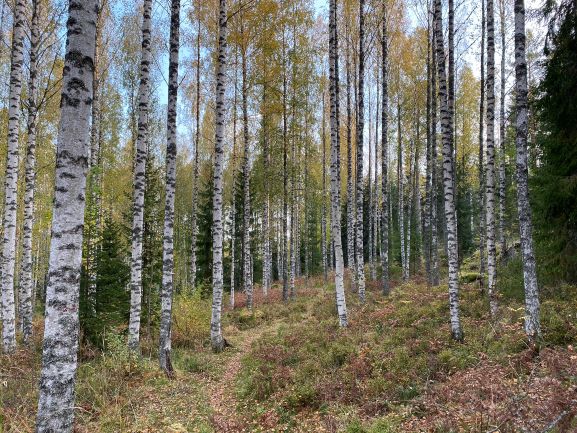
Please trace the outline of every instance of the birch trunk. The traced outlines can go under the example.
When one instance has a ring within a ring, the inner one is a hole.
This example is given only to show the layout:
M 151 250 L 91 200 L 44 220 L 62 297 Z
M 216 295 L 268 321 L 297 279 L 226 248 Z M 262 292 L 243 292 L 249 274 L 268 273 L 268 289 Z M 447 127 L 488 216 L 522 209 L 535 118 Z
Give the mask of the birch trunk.
M 267 86 L 266 82 L 263 85 L 263 112 L 262 116 L 264 165 L 264 188 L 265 194 L 263 216 L 263 260 L 263 281 L 262 286 L 263 290 L 263 294 L 266 298 L 271 285 L 272 273 L 272 257 L 269 222 L 270 220 L 270 190 L 268 187 L 270 164 L 270 153 L 268 140 L 267 115 L 266 108 L 267 96 Z M 266 67 L 265 69 L 265 80 L 266 80 Z
M 406 257 L 405 261 L 406 273 L 406 279 L 408 280 L 410 276 L 411 246 L 411 236 L 412 216 L 413 210 L 412 206 L 413 202 L 411 181 L 413 176 L 413 166 L 414 148 L 415 144 L 411 139 L 410 145 L 409 156 L 409 163 L 408 186 L 407 209 L 407 224 L 406 247 Z
M 367 192 L 368 196 L 368 255 L 369 279 L 373 279 L 373 267 L 374 263 L 373 250 L 372 246 L 374 233 L 373 230 L 373 215 L 372 211 L 373 207 L 372 173 L 373 148 L 372 143 L 372 117 L 371 119 L 372 109 L 371 86 L 368 87 L 368 112 L 369 116 L 368 123 L 368 148 L 369 152 L 368 167 Z
M 288 126 L 287 111 L 287 82 L 286 59 L 286 45 L 284 29 L 283 27 L 282 55 L 283 67 L 283 83 L 282 90 L 283 112 L 283 133 L 282 137 L 283 143 L 283 210 L 282 233 L 283 255 L 283 301 L 287 301 L 289 297 L 288 276 L 288 250 L 289 248 L 287 231 L 288 233 L 288 134 L 287 130 Z
M 200 13 L 201 1 L 197 1 L 197 26 L 196 49 L 196 96 L 195 119 L 195 149 L 194 162 L 193 185 L 191 211 L 191 256 L 190 279 L 190 284 L 193 291 L 195 290 L 196 286 L 197 262 L 197 245 L 198 231 L 197 214 L 198 192 L 199 166 L 200 123 L 200 108 L 201 98 L 200 75 L 200 63 L 201 59 L 200 55 L 201 11 Z M 234 269 L 231 274 L 231 281 L 234 281 Z M 234 217 L 235 208 L 233 208 L 233 219 Z M 234 266 L 234 255 L 232 262 Z M 231 304 L 234 305 L 232 297 Z
M 328 282 L 327 246 L 327 233 L 326 210 L 326 112 L 325 101 L 326 97 L 323 91 L 322 97 L 323 99 L 322 110 L 322 186 L 321 231 L 321 251 L 323 270 L 323 274 L 325 283 Z
M 381 44 L 382 56 L 382 110 L 381 114 L 382 120 L 381 136 L 382 144 L 382 194 L 383 198 L 382 205 L 382 226 L 381 249 L 382 279 L 382 291 L 384 295 L 388 295 L 390 291 L 389 282 L 389 204 L 390 200 L 388 180 L 388 82 L 388 35 L 386 5 L 383 1 L 383 11 L 382 34 Z
M 402 140 L 401 117 L 401 109 L 400 102 L 397 100 L 397 134 L 398 140 L 397 171 L 398 193 L 398 218 L 400 237 L 401 264 L 403 281 L 407 281 L 408 275 L 406 264 L 406 255 L 404 214 L 405 210 L 404 205 L 404 178 L 403 159 Z
M 241 92 L 242 104 L 243 128 L 243 198 L 244 202 L 243 213 L 243 272 L 244 288 L 247 298 L 247 309 L 253 309 L 253 294 L 251 258 L 251 253 L 250 246 L 251 241 L 250 230 L 250 219 L 251 215 L 250 204 L 250 160 L 248 114 L 248 94 L 247 71 L 246 47 L 242 45 L 241 50 L 242 76 L 242 88 Z M 244 35 L 244 22 L 241 16 L 241 35 Z
M 365 303 L 365 285 L 364 262 L 363 212 L 363 196 L 364 192 L 363 177 L 364 149 L 363 151 L 364 128 L 364 65 L 365 61 L 364 32 L 364 21 L 365 17 L 364 10 L 365 0 L 359 0 L 359 70 L 358 86 L 357 139 L 357 168 L 356 177 L 357 183 L 356 208 L 356 260 L 357 280 L 359 299 L 361 303 Z
M 224 153 L 225 91 L 226 67 L 226 51 L 227 15 L 226 0 L 219 0 L 219 26 L 218 57 L 216 75 L 216 99 L 214 166 L 213 179 L 214 183 L 213 206 L 213 265 L 212 274 L 213 294 L 211 320 L 211 343 L 213 351 L 218 352 L 224 350 L 225 342 L 222 335 L 221 322 L 221 315 L 223 291 L 223 176 Z
M 523 268 L 525 295 L 525 331 L 530 341 L 534 343 L 541 337 L 539 292 L 537 279 L 532 232 L 532 219 L 529 196 L 528 179 L 527 137 L 528 131 L 528 97 L 526 51 L 525 18 L 525 11 L 524 0 L 515 0 L 514 6 L 515 14 L 515 72 L 516 82 L 515 86 L 516 92 L 516 151 L 517 195 L 521 246 L 523 262 Z
M 431 23 L 429 11 L 430 4 L 427 1 L 427 60 L 426 71 L 427 75 L 426 116 L 426 136 L 425 191 L 424 216 L 423 221 L 423 244 L 425 256 L 425 268 L 428 286 L 432 286 L 431 259 L 431 242 L 430 231 L 431 227 L 432 187 L 432 152 L 431 113 L 431 91 L 432 93 L 431 78 Z
M 486 219 L 488 263 L 488 291 L 491 315 L 494 317 L 497 312 L 497 304 L 496 281 L 497 274 L 496 265 L 496 249 L 495 196 L 495 147 L 494 140 L 495 136 L 494 132 L 495 94 L 494 86 L 495 76 L 495 58 L 494 23 L 494 0 L 487 0 L 487 103 L 486 120 L 487 124 L 486 153 Z
M 505 149 L 505 141 L 506 135 L 505 124 L 506 120 L 505 105 L 505 99 L 506 95 L 505 91 L 506 83 L 506 44 L 505 21 L 505 5 L 504 0 L 500 0 L 500 22 L 501 44 L 500 104 L 500 108 L 499 161 L 499 241 L 502 257 L 506 256 L 507 246 L 505 228 L 505 211 L 506 189 Z
M 52 222 L 52 236 L 50 245 L 49 278 L 46 294 L 46 309 L 42 361 L 36 429 L 37 433 L 48 433 L 52 432 L 67 433 L 72 432 L 74 416 L 74 393 L 79 331 L 79 318 L 78 313 L 86 182 L 89 154 L 89 135 L 93 85 L 97 0 L 70 0 L 68 10 L 66 54 L 64 61 L 60 120 L 59 125 L 55 176 L 56 180 Z
M 22 230 L 22 251 L 20 271 L 19 302 L 20 325 L 25 343 L 29 342 L 32 332 L 33 306 L 32 300 L 33 294 L 33 288 L 32 273 L 33 269 L 32 250 L 32 243 L 34 219 L 34 198 L 35 186 L 36 144 L 37 113 L 38 109 L 36 99 L 37 73 L 37 57 L 39 41 L 39 24 L 40 4 L 39 0 L 32 0 L 30 60 L 30 68 L 28 88 L 27 147 L 25 171 L 24 220 Z
M 339 132 L 339 82 L 338 49 L 337 17 L 336 0 L 330 0 L 330 13 L 329 45 L 330 69 L 329 73 L 330 89 L 330 99 L 331 151 L 331 231 L 335 254 L 335 285 L 337 312 L 340 326 L 345 328 L 348 324 L 346 302 L 344 288 L 344 265 L 341 235 L 340 197 L 339 166 L 340 141 Z
M 142 264 L 144 213 L 144 197 L 146 186 L 146 177 L 149 103 L 150 87 L 151 39 L 151 24 L 152 0 L 144 0 L 143 7 L 142 36 L 142 46 L 140 70 L 140 78 L 138 100 L 138 132 L 136 146 L 136 158 L 134 168 L 133 203 L 132 243 L 131 270 L 131 299 L 128 344 L 132 350 L 138 351 L 140 338 L 140 326 L 142 295 Z
M 432 60 L 431 77 L 431 90 L 432 94 L 431 103 L 431 165 L 431 181 L 432 185 L 431 206 L 431 282 L 434 287 L 440 285 L 440 279 L 438 253 L 438 220 L 437 216 L 438 212 L 438 163 L 437 140 L 437 71 L 436 50 L 435 23 L 433 20 L 432 48 L 431 49 Z
M 451 130 L 451 114 L 448 106 L 447 83 L 446 78 L 445 57 L 442 28 L 441 0 L 435 0 L 435 25 L 437 66 L 439 81 L 439 87 L 438 92 L 441 109 L 441 116 L 443 151 L 443 175 L 445 214 L 447 225 L 447 242 L 449 273 L 449 301 L 452 338 L 457 341 L 463 341 L 463 334 L 460 321 L 459 302 L 458 294 L 459 288 L 459 280 L 458 245 L 456 235 L 455 200 L 455 186 L 453 182 L 453 156 L 451 146 L 452 135 Z
M 353 290 L 356 290 L 355 244 L 355 205 L 353 185 L 353 161 L 352 138 L 352 118 L 351 95 L 351 87 L 350 70 L 351 68 L 349 54 L 349 39 L 347 36 L 346 63 L 346 83 L 347 125 L 347 263 L 348 267 L 351 271 L 351 283 Z
M 20 107 L 22 80 L 24 26 L 25 14 L 25 0 L 17 0 L 14 5 L 13 24 L 13 33 L 11 53 L 11 62 L 9 88 L 8 127 L 4 203 L 2 255 L 1 269 L 2 327 L 2 334 L 3 352 L 8 353 L 13 352 L 16 346 L 14 276 L 16 255 L 17 193 L 19 158 L 19 133 Z
M 235 51 L 234 95 L 233 102 L 233 135 L 232 162 L 233 166 L 232 187 L 231 231 L 231 261 L 230 284 L 230 297 L 229 302 L 231 310 L 235 308 L 235 302 L 236 280 L 235 282 L 236 266 L 236 193 L 235 189 L 236 183 L 236 151 L 237 119 L 237 105 L 238 61 L 238 51 Z
M 180 0 L 171 0 L 170 48 L 168 84 L 167 125 L 166 172 L 164 229 L 163 240 L 163 267 L 161 301 L 161 319 L 160 324 L 159 359 L 161 369 L 170 377 L 174 374 L 171 359 L 171 333 L 174 262 L 174 215 L 177 147 L 177 109 L 179 50 Z
M 373 185 L 372 189 L 373 193 L 371 212 L 372 216 L 371 220 L 372 232 L 373 233 L 371 246 L 373 259 L 371 263 L 371 279 L 376 282 L 377 278 L 377 254 L 378 230 L 378 149 L 379 110 L 380 99 L 379 78 L 379 73 L 377 68 L 376 77 L 376 100 L 375 113 L 374 158 L 374 172 Z
M 480 83 L 479 129 L 479 210 L 479 252 L 480 256 L 479 273 L 479 282 L 480 290 L 484 292 L 485 256 L 486 215 L 485 202 L 485 187 L 484 146 L 484 127 L 485 105 L 485 34 L 486 30 L 485 5 L 485 0 L 482 0 L 482 20 L 481 24 L 482 28 L 481 36 Z

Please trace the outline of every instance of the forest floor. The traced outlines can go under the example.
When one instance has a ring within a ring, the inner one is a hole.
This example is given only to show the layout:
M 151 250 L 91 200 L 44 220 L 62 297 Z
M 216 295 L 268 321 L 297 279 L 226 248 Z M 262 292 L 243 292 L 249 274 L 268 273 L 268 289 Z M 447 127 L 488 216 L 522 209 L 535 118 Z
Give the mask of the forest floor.
M 210 314 L 209 300 L 176 298 L 173 334 L 175 378 L 170 380 L 158 371 L 154 351 L 145 346 L 142 357 L 136 358 L 125 350 L 122 332 L 107 339 L 107 350 L 101 353 L 82 348 L 77 384 L 76 432 L 201 432 L 328 432 L 369 433 L 426 432 L 439 433 L 462 432 L 482 433 L 495 432 L 559 433 L 577 431 L 577 339 L 575 315 L 577 308 L 577 288 L 565 286 L 544 290 L 542 308 L 544 342 L 538 352 L 526 345 L 522 327 L 523 304 L 519 289 L 504 279 L 498 321 L 490 320 L 486 298 L 467 272 L 462 272 L 461 304 L 465 343 L 454 343 L 450 339 L 446 286 L 429 288 L 420 275 L 405 283 L 394 282 L 391 295 L 383 297 L 376 282 L 367 283 L 368 299 L 365 305 L 359 305 L 356 294 L 347 288 L 350 327 L 339 329 L 334 306 L 334 286 L 318 278 L 298 281 L 296 300 L 283 304 L 280 286 L 275 285 L 266 300 L 260 293 L 256 296 L 254 313 L 247 312 L 241 293 L 235 310 L 225 309 L 223 332 L 231 346 L 219 355 L 210 352 L 205 326 Z M 33 350 L 20 350 L 14 355 L 0 357 L 0 432 L 33 432 L 41 341 L 36 338 Z

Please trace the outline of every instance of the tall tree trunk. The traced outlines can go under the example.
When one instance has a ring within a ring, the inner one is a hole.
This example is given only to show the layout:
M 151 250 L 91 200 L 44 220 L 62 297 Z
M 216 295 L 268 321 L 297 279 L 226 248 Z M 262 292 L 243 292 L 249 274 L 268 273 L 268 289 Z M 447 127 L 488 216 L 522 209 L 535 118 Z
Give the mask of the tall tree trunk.
M 250 204 L 250 148 L 248 118 L 248 92 L 247 73 L 246 46 L 241 46 L 242 87 L 241 92 L 243 124 L 243 206 L 243 272 L 244 288 L 247 298 L 247 309 L 253 309 L 253 297 L 251 249 L 250 222 L 251 213 Z M 244 21 L 241 14 L 241 36 L 244 40 Z
M 225 100 L 226 56 L 227 16 L 226 0 L 219 0 L 219 26 L 218 57 L 216 75 L 216 97 L 214 162 L 213 225 L 213 265 L 212 274 L 213 294 L 211 320 L 211 343 L 213 351 L 219 352 L 224 349 L 225 341 L 222 335 L 221 322 L 221 317 L 223 290 L 223 181 L 224 145 Z
M 488 291 L 491 315 L 494 316 L 497 312 L 497 304 L 496 281 L 497 272 L 496 267 L 496 249 L 495 198 L 495 150 L 494 135 L 495 91 L 494 87 L 495 77 L 495 58 L 494 21 L 494 0 L 487 0 L 487 109 L 486 113 L 487 129 L 487 135 L 486 188 L 486 210 L 488 265 Z
M 373 207 L 372 172 L 373 149 L 372 142 L 372 109 L 371 86 L 368 87 L 368 112 L 369 116 L 368 123 L 368 148 L 369 152 L 368 165 L 367 193 L 368 197 L 368 213 L 367 217 L 368 227 L 368 256 L 369 278 L 373 278 L 373 270 L 374 261 L 372 245 L 373 245 L 373 215 L 372 211 Z
M 372 189 L 373 193 L 371 212 L 372 216 L 371 220 L 373 236 L 371 246 L 373 259 L 371 263 L 371 279 L 376 282 L 377 278 L 377 257 L 378 227 L 378 179 L 378 143 L 379 139 L 378 135 L 379 123 L 379 108 L 380 102 L 379 75 L 378 68 L 376 74 L 376 98 L 375 113 L 374 158 L 374 172 L 373 185 Z
M 339 168 L 340 139 L 339 132 L 339 82 L 338 49 L 337 17 L 336 0 L 330 0 L 329 59 L 330 102 L 331 150 L 331 231 L 335 254 L 335 285 L 337 312 L 339 319 L 339 323 L 341 327 L 347 326 L 347 312 L 344 288 L 344 265 L 341 232 L 340 197 L 340 185 L 338 172 Z
M 287 232 L 288 228 L 288 142 L 287 85 L 286 56 L 286 45 L 284 29 L 283 27 L 282 55 L 283 69 L 283 85 L 282 90 L 283 112 L 283 133 L 282 137 L 283 143 L 283 213 L 282 232 L 283 254 L 283 301 L 289 300 L 288 261 L 288 255 L 289 249 Z
M 539 294 L 532 234 L 532 219 L 529 196 L 528 179 L 527 137 L 528 129 L 528 97 L 526 52 L 525 17 L 525 11 L 524 0 L 515 0 L 514 6 L 515 14 L 515 45 L 516 107 L 516 150 L 517 194 L 521 248 L 523 261 L 523 268 L 525 295 L 525 332 L 531 342 L 535 342 L 541 337 L 540 320 L 540 312 Z
M 438 163 L 437 140 L 437 75 L 436 44 L 435 28 L 436 24 L 433 16 L 433 28 L 431 53 L 432 57 L 431 80 L 431 157 L 431 181 L 432 185 L 431 204 L 431 244 L 430 248 L 431 254 L 431 282 L 434 287 L 440 285 L 440 278 L 438 254 L 438 194 Z
M 173 375 L 173 369 L 171 361 L 171 333 L 174 262 L 174 214 L 176 171 L 177 141 L 177 107 L 178 85 L 180 5 L 180 0 L 171 0 L 170 52 L 169 59 L 167 123 L 166 174 L 165 207 L 163 243 L 163 267 L 161 301 L 161 312 L 159 352 L 160 367 L 169 377 Z
M 199 155 L 200 133 L 200 110 L 201 96 L 200 77 L 201 47 L 200 43 L 201 25 L 201 1 L 198 0 L 196 8 L 197 16 L 196 54 L 196 95 L 195 118 L 195 145 L 193 183 L 191 211 L 191 256 L 190 279 L 190 284 L 193 291 L 196 287 L 197 261 L 197 239 L 198 235 L 197 212 L 198 193 L 199 171 Z M 232 262 L 231 281 L 234 281 L 234 256 L 232 256 L 233 260 Z M 234 296 L 231 296 L 231 305 L 234 305 Z M 235 209 L 233 206 L 233 220 L 234 218 Z
M 321 215 L 321 250 L 323 273 L 325 283 L 328 282 L 327 244 L 327 232 L 326 209 L 326 109 L 325 104 L 326 96 L 323 90 L 322 97 L 322 145 L 322 192 Z
M 3 351 L 8 354 L 16 349 L 14 277 L 16 254 L 17 193 L 19 158 L 19 128 L 22 79 L 24 25 L 25 15 L 25 0 L 16 0 L 13 17 L 13 33 L 11 53 L 11 63 L 9 89 L 8 127 L 4 203 L 2 255 L 1 271 L 2 329 Z
M 449 273 L 449 298 L 452 339 L 459 341 L 463 341 L 463 334 L 460 321 L 459 302 L 458 294 L 459 288 L 459 280 L 458 245 L 456 236 L 455 191 L 455 186 L 453 182 L 453 156 L 451 146 L 452 135 L 451 130 L 451 114 L 449 110 L 448 103 L 444 45 L 443 40 L 441 6 L 441 0 L 435 0 L 435 19 L 436 51 L 439 86 L 438 92 L 441 109 L 441 116 L 443 151 L 443 175 L 445 214 L 447 225 L 447 242 Z
M 347 215 L 347 265 L 350 271 L 351 277 L 351 283 L 353 290 L 356 290 L 355 244 L 355 202 L 353 186 L 353 161 L 352 138 L 352 118 L 351 95 L 351 74 L 349 38 L 347 36 L 346 53 L 346 84 L 347 124 Z
M 364 23 L 365 17 L 364 10 L 365 0 L 359 0 L 359 57 L 358 102 L 357 141 L 357 171 L 356 176 L 357 182 L 356 211 L 356 261 L 358 292 L 361 303 L 365 303 L 365 285 L 364 262 L 363 211 L 363 193 L 364 188 L 363 181 L 363 166 L 364 152 L 363 148 L 364 128 L 364 80 L 365 46 Z
M 382 124 L 381 132 L 382 150 L 382 194 L 383 198 L 382 205 L 382 226 L 381 249 L 382 279 L 382 293 L 387 296 L 390 290 L 389 285 L 389 204 L 390 200 L 388 180 L 388 81 L 388 31 L 387 22 L 386 3 L 383 1 L 383 11 L 382 34 L 381 44 L 382 56 L 382 106 L 381 110 Z
M 506 120 L 505 107 L 505 99 L 506 95 L 505 91 L 506 83 L 506 44 L 505 21 L 505 5 L 504 0 L 500 0 L 500 22 L 501 44 L 500 105 L 500 111 L 499 170 L 499 241 L 502 257 L 506 256 L 507 244 L 505 222 L 506 179 L 505 158 L 505 141 L 506 135 L 505 124 Z
M 427 61 L 426 70 L 427 74 L 426 117 L 426 165 L 425 196 L 423 230 L 423 244 L 425 255 L 425 267 L 428 287 L 432 285 L 431 248 L 431 214 L 433 186 L 432 181 L 432 170 L 433 160 L 431 155 L 432 151 L 431 112 L 431 94 L 432 90 L 431 79 L 431 33 L 430 4 L 428 0 L 427 5 Z
M 397 171 L 398 193 L 398 219 L 400 239 L 401 264 L 403 281 L 408 281 L 408 275 L 406 263 L 405 227 L 404 222 L 405 205 L 404 207 L 404 175 L 403 160 L 402 137 L 401 116 L 402 114 L 400 102 L 398 99 L 397 104 L 397 132 L 398 142 Z
M 481 25 L 482 29 L 481 34 L 480 85 L 479 125 L 479 211 L 479 251 L 480 255 L 479 274 L 479 282 L 480 290 L 484 292 L 485 256 L 486 215 L 485 200 L 485 178 L 484 155 L 484 128 L 485 106 L 485 45 L 486 17 L 485 0 L 482 0 L 482 18 Z
M 267 78 L 266 69 L 265 65 L 264 83 L 263 86 L 263 111 L 262 115 L 264 166 L 264 188 L 265 194 L 263 216 L 263 279 L 262 284 L 263 294 L 266 298 L 271 285 L 272 273 L 272 257 L 269 222 L 270 220 L 270 189 L 268 188 L 270 164 L 270 154 L 268 138 L 268 120 L 266 102 L 267 104 L 267 86 L 266 82 Z
M 97 0 L 70 0 L 68 9 L 66 55 L 64 61 L 60 119 L 59 123 L 55 178 L 56 182 L 52 222 L 52 236 L 50 245 L 49 278 L 46 294 L 46 307 L 44 336 L 36 429 L 38 433 L 60 432 L 69 433 L 73 431 L 74 409 L 74 393 L 79 331 L 79 317 L 78 313 L 86 182 L 89 154 L 89 135 L 93 85 Z
M 128 344 L 131 349 L 137 351 L 139 347 L 140 335 L 140 326 L 142 295 L 142 262 L 144 215 L 144 198 L 146 186 L 146 171 L 148 152 L 147 142 L 148 138 L 148 123 L 150 88 L 151 39 L 151 22 L 152 0 L 144 0 L 143 7 L 142 36 L 142 46 L 140 70 L 140 78 L 138 100 L 138 131 L 136 147 L 136 159 L 134 167 L 133 204 L 132 245 L 131 278 L 131 299 Z
M 415 145 L 413 140 L 410 141 L 409 158 L 409 169 L 407 177 L 408 183 L 407 211 L 407 224 L 406 247 L 406 260 L 405 258 L 406 275 L 407 281 L 410 276 L 411 250 L 411 237 L 413 205 L 413 191 L 412 184 L 413 170 L 414 147 Z
M 33 269 L 32 250 L 32 242 L 34 218 L 34 203 L 36 152 L 36 133 L 38 108 L 36 98 L 37 74 L 37 59 L 39 40 L 39 9 L 41 5 L 38 0 L 32 0 L 32 7 L 30 57 L 29 61 L 30 67 L 28 89 L 27 146 L 25 173 L 24 218 L 22 230 L 22 251 L 20 271 L 19 300 L 19 306 L 20 324 L 23 335 L 24 342 L 29 342 L 32 332 L 33 305 L 32 300 L 33 294 L 32 273 Z
M 237 102 L 238 66 L 238 51 L 235 51 L 234 93 L 233 104 L 233 138 L 232 161 L 233 169 L 232 184 L 231 227 L 231 254 L 230 289 L 230 298 L 229 303 L 231 308 L 234 309 L 235 305 L 235 293 L 236 289 L 235 285 L 236 251 L 236 181 L 236 147 L 237 141 L 236 137 L 237 133 Z

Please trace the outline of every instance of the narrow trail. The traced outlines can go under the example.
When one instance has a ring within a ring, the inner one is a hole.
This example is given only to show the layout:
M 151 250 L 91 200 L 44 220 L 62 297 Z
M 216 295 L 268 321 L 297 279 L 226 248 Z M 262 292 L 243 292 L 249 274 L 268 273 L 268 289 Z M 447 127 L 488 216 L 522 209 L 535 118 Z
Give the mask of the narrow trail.
M 244 420 L 237 413 L 238 400 L 234 394 L 234 383 L 241 366 L 241 359 L 249 350 L 253 342 L 257 340 L 266 333 L 272 331 L 278 327 L 279 322 L 273 322 L 261 327 L 257 327 L 242 331 L 231 340 L 232 348 L 234 352 L 226 362 L 224 371 L 218 380 L 212 381 L 208 384 L 207 392 L 212 413 L 210 420 L 216 432 L 223 433 L 238 433 L 246 431 Z

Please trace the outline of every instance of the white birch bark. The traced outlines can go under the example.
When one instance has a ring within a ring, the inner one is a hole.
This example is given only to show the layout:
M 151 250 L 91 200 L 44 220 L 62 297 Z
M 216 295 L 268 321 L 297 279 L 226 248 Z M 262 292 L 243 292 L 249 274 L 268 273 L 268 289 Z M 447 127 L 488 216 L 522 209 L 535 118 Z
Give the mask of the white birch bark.
M 535 342 L 541 337 L 539 293 L 532 234 L 532 218 L 529 198 L 528 177 L 527 137 L 528 131 L 528 100 L 525 22 L 525 11 L 524 0 L 515 0 L 514 6 L 515 14 L 515 40 L 516 114 L 516 151 L 517 197 L 518 205 L 519 223 L 523 268 L 525 295 L 525 331 L 530 341 Z
M 439 82 L 438 94 L 441 108 L 441 116 L 443 151 L 443 175 L 445 216 L 447 224 L 447 242 L 449 273 L 449 298 L 451 329 L 452 339 L 459 341 L 463 341 L 463 334 L 460 321 L 459 302 L 459 280 L 458 245 L 456 236 L 455 189 L 453 182 L 453 157 L 451 145 L 452 136 L 451 129 L 451 116 L 448 105 L 447 85 L 444 48 L 442 27 L 441 0 L 435 0 L 435 25 L 437 66 Z
M 197 214 L 199 171 L 199 156 L 200 134 L 200 114 L 201 94 L 200 77 L 201 47 L 200 43 L 201 33 L 201 1 L 199 0 L 196 5 L 197 19 L 196 52 L 196 95 L 195 118 L 195 151 L 194 162 L 193 185 L 191 211 L 191 255 L 190 278 L 190 284 L 193 291 L 196 289 L 197 260 L 197 243 L 198 233 Z M 231 281 L 234 281 L 234 269 L 231 274 Z M 234 305 L 234 298 L 232 295 L 231 304 Z M 233 219 L 235 210 L 233 207 Z M 234 265 L 234 256 L 232 262 Z
M 361 303 L 365 303 L 365 285 L 364 262 L 363 212 L 363 198 L 364 190 L 363 177 L 364 149 L 363 145 L 364 133 L 364 74 L 365 52 L 365 42 L 364 25 L 365 15 L 364 10 L 365 0 L 359 0 L 359 67 L 357 111 L 357 169 L 356 177 L 357 181 L 356 208 L 356 260 L 357 282 L 359 299 Z
M 263 294 L 266 297 L 271 286 L 272 274 L 272 256 L 270 230 L 269 222 L 270 220 L 270 190 L 268 186 L 271 156 L 269 147 L 267 105 L 267 86 L 266 82 L 263 85 L 263 111 L 262 115 L 263 129 L 263 142 L 264 164 L 264 188 L 265 194 L 263 214 L 263 280 L 262 284 Z M 266 67 L 265 69 L 265 80 L 266 80 Z
M 484 292 L 485 264 L 485 250 L 486 220 L 485 197 L 484 138 L 485 94 L 485 43 L 486 19 L 485 0 L 482 0 L 481 45 L 480 68 L 481 66 L 480 77 L 480 94 L 479 117 L 479 210 L 479 252 L 480 256 L 479 269 L 479 282 L 480 290 Z
M 497 276 L 496 261 L 496 233 L 495 210 L 495 190 L 496 186 L 495 157 L 495 135 L 494 131 L 495 109 L 495 58 L 494 23 L 494 0 L 487 0 L 487 101 L 486 120 L 487 124 L 486 151 L 486 220 L 487 242 L 488 264 L 488 291 L 491 315 L 494 316 L 497 312 L 497 305 L 496 280 Z
M 505 144 L 506 132 L 505 127 L 506 123 L 505 102 L 506 94 L 505 90 L 506 84 L 506 45 L 505 10 L 505 5 L 504 0 L 500 0 L 500 22 L 501 44 L 500 99 L 500 123 L 499 146 L 499 241 L 502 258 L 506 256 L 507 244 L 505 221 L 506 182 L 505 153 Z
M 402 113 L 400 103 L 401 102 L 397 101 L 397 134 L 398 140 L 397 171 L 398 193 L 398 220 L 400 236 L 400 241 L 401 263 L 403 281 L 408 281 L 408 275 L 406 261 L 405 228 L 404 219 L 405 208 L 404 203 L 404 180 L 405 176 L 404 174 L 403 159 L 402 136 L 401 117 Z
M 142 261 L 144 218 L 144 196 L 146 188 L 146 177 L 149 103 L 150 87 L 151 41 L 151 24 L 152 0 L 144 0 L 143 5 L 142 38 L 142 45 L 140 69 L 140 78 L 138 100 L 138 132 L 136 146 L 136 154 L 134 168 L 133 195 L 133 213 L 131 263 L 131 294 L 130 315 L 128 331 L 128 345 L 133 351 L 138 351 L 140 338 L 140 327 L 142 296 Z
M 11 53 L 11 65 L 10 69 L 7 148 L 5 182 L 1 271 L 2 329 L 2 343 L 4 352 L 9 353 L 15 350 L 16 346 L 14 275 L 15 268 L 16 252 L 17 193 L 19 158 L 19 133 L 20 105 L 22 82 L 22 70 L 24 50 L 23 41 L 24 36 L 25 0 L 16 0 L 13 17 L 13 33 Z
M 170 378 L 173 374 L 173 368 L 171 360 L 171 333 L 174 262 L 174 213 L 176 174 L 177 140 L 177 108 L 178 86 L 180 15 L 180 0 L 171 0 L 169 72 L 168 81 L 167 128 L 166 169 L 165 202 L 164 228 L 163 239 L 163 255 L 161 301 L 161 312 L 159 342 L 159 359 L 160 367 Z
M 231 253 L 230 290 L 230 295 L 229 304 L 231 309 L 235 309 L 235 302 L 236 282 L 235 278 L 236 270 L 236 189 L 236 167 L 237 121 L 237 106 L 238 60 L 238 49 L 235 52 L 234 87 L 233 110 L 233 130 L 232 163 L 233 167 L 232 184 L 231 225 Z
M 425 182 L 425 196 L 423 226 L 423 244 L 425 256 L 425 268 L 428 286 L 432 286 L 431 259 L 431 225 L 432 187 L 432 166 L 433 162 L 431 154 L 432 153 L 431 110 L 431 94 L 432 90 L 431 79 L 431 32 L 431 22 L 429 10 L 431 4 L 427 1 L 427 64 L 426 68 L 427 76 L 426 115 L 426 161 L 425 165 L 426 169 Z
M 438 162 L 437 139 L 437 71 L 436 50 L 435 23 L 433 18 L 432 51 L 431 52 L 432 57 L 431 80 L 431 90 L 432 94 L 431 103 L 431 161 L 432 159 L 431 174 L 432 191 L 431 198 L 431 245 L 430 249 L 431 253 L 431 284 L 437 287 L 440 283 L 440 278 L 438 254 L 438 182 Z
M 344 288 L 344 266 L 342 242 L 341 238 L 340 205 L 340 185 L 338 172 L 339 168 L 340 139 L 339 134 L 339 89 L 338 44 L 336 0 L 330 0 L 329 49 L 329 59 L 330 105 L 331 147 L 331 231 L 335 254 L 335 285 L 337 312 L 340 326 L 345 328 L 348 324 L 346 302 Z
M 214 171 L 213 218 L 213 265 L 212 274 L 213 294 L 211 320 L 211 344 L 214 351 L 219 352 L 224 349 L 225 341 L 222 336 L 221 317 L 223 290 L 223 176 L 224 153 L 225 91 L 226 67 L 226 46 L 227 24 L 226 0 L 219 0 L 219 24 L 218 57 L 216 75 L 216 102 L 215 125 Z
M 25 170 L 24 217 L 22 232 L 22 248 L 19 289 L 19 308 L 20 324 L 24 341 L 28 342 L 32 334 L 33 305 L 32 300 L 33 288 L 32 273 L 33 269 L 32 250 L 32 244 L 34 217 L 34 206 L 36 150 L 37 103 L 36 98 L 37 76 L 37 58 L 39 42 L 39 24 L 40 4 L 39 0 L 33 0 L 32 5 L 30 59 L 30 66 L 28 86 L 27 143 Z
M 243 124 L 243 213 L 243 274 L 244 288 L 247 298 L 247 309 L 253 309 L 253 297 L 251 245 L 250 220 L 251 215 L 250 200 L 250 148 L 248 118 L 248 94 L 247 71 L 246 46 L 241 46 L 241 52 L 242 74 L 242 87 L 241 91 Z M 244 22 L 241 15 L 241 34 L 244 39 Z
M 383 11 L 382 34 L 381 46 L 382 54 L 382 105 L 381 109 L 382 125 L 381 131 L 382 149 L 382 181 L 381 185 L 382 191 L 382 221 L 381 254 L 382 276 L 382 291 L 384 295 L 388 295 L 390 290 L 389 285 L 389 204 L 390 200 L 388 180 L 388 81 L 388 34 L 386 5 L 383 1 Z
M 74 416 L 74 393 L 79 331 L 79 295 L 86 184 L 86 178 L 88 167 L 90 122 L 93 86 L 97 0 L 70 0 L 68 8 L 66 55 L 64 60 L 60 122 L 59 123 L 55 178 L 56 182 L 52 221 L 52 235 L 50 244 L 49 279 L 46 291 L 46 304 L 44 336 L 36 429 L 37 433 L 72 433 Z
M 322 139 L 321 137 L 322 145 L 322 192 L 321 215 L 321 250 L 323 273 L 325 284 L 328 280 L 327 244 L 327 232 L 326 209 L 326 134 L 326 110 L 325 103 L 326 97 L 323 91 L 322 98 Z
M 353 161 L 352 138 L 352 118 L 351 95 L 351 85 L 350 70 L 351 68 L 349 54 L 349 37 L 347 37 L 346 52 L 346 89 L 347 119 L 347 210 L 347 265 L 350 270 L 352 288 L 356 291 L 356 275 L 355 252 L 355 222 L 356 218 L 355 211 L 355 202 L 353 186 Z

